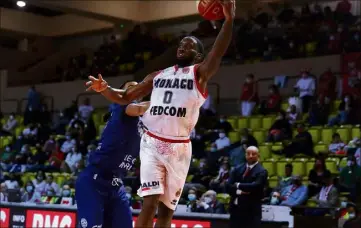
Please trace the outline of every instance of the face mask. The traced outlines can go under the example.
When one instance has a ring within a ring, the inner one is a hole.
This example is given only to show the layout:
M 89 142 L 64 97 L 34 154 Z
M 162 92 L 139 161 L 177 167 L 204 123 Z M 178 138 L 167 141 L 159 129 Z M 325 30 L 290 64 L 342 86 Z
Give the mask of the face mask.
M 355 218 L 356 214 L 355 216 L 355 213 L 349 213 L 349 219 Z
M 47 191 L 47 196 L 53 196 L 53 192 L 51 191 Z
M 70 196 L 70 190 L 66 189 L 67 190 L 63 190 L 62 193 L 63 196 L 66 197 Z
M 219 137 L 222 138 L 226 137 L 225 136 L 225 133 L 219 133 Z
M 130 193 L 126 193 L 126 196 L 129 201 L 132 197 Z
M 18 139 L 21 140 L 22 138 L 22 136 L 18 136 Z
M 274 205 L 278 204 L 279 200 L 277 197 L 272 197 L 270 203 L 270 204 Z
M 226 121 L 223 119 L 218 120 L 221 122 L 219 123 L 222 123 Z
M 6 147 L 5 149 L 8 153 L 10 151 L 10 147 Z
M 188 200 L 190 201 L 192 201 L 196 200 L 196 195 L 194 194 L 188 194 Z
M 204 202 L 208 204 L 210 204 L 212 201 L 213 200 L 209 197 L 204 197 Z
M 9 116 L 9 119 L 12 120 L 14 119 L 14 116 Z
M 72 138 L 70 136 L 66 136 L 66 139 L 69 140 Z
M 205 162 L 200 162 L 199 167 L 201 168 L 205 166 Z M 212 151 L 212 148 L 211 149 Z
M 33 190 L 33 186 L 26 186 L 26 191 L 28 192 L 32 192 Z
M 345 99 L 344 97 L 344 102 L 348 102 L 349 100 L 349 98 L 347 96 Z
M 350 160 L 348 161 L 347 162 L 347 166 L 350 167 L 351 167 L 353 162 Z
M 215 148 L 211 148 L 210 151 L 212 152 L 216 152 L 218 150 Z
M 40 176 L 38 177 L 37 178 L 38 181 L 43 181 L 43 177 Z
M 340 205 L 342 209 L 343 208 L 346 208 L 347 206 L 347 202 L 343 201 L 342 201 Z

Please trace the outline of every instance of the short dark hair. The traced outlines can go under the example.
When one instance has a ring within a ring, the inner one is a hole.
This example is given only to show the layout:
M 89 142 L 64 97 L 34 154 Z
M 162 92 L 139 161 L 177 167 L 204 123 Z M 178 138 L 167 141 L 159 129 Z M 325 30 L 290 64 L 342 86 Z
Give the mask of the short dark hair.
M 287 163 L 285 166 L 285 168 L 291 168 L 289 169 L 293 170 L 293 165 L 291 163 Z
M 202 54 L 204 54 L 205 50 L 204 51 L 204 46 L 202 42 L 203 41 L 200 41 L 197 37 L 193 36 L 191 36 L 189 37 L 195 40 L 196 40 L 196 44 L 198 52 Z

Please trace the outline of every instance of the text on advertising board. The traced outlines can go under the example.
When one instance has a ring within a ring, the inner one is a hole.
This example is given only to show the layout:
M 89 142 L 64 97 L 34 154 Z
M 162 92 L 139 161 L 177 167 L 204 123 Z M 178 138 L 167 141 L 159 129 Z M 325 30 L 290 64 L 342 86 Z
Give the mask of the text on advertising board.
M 0 227 L 9 227 L 10 210 L 9 208 L 8 208 L 0 208 Z
M 41 228 L 49 227 L 56 228 L 67 228 L 76 227 L 76 213 L 70 212 L 51 211 L 37 210 L 27 210 L 26 215 L 26 227 Z
M 187 220 L 183 220 L 173 219 L 171 224 L 171 228 L 209 228 L 211 227 L 211 223 L 209 221 L 205 221 Z M 133 228 L 135 223 L 137 217 L 133 216 Z M 156 221 L 156 219 L 155 218 L 154 221 L 154 225 Z

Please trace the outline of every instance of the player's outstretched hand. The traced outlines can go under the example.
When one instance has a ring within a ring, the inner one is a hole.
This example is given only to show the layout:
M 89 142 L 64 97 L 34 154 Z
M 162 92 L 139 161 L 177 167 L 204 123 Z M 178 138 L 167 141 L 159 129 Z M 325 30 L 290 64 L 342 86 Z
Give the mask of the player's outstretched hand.
M 225 16 L 226 19 L 231 19 L 232 21 L 235 17 L 235 12 L 236 8 L 235 4 L 235 0 L 223 0 L 219 2 L 222 4 L 223 8 L 223 12 Z
M 103 92 L 108 87 L 108 83 L 103 79 L 101 74 L 98 74 L 98 78 L 96 78 L 90 75 L 88 78 L 90 80 L 85 84 L 88 88 L 87 87 L 86 91 L 94 90 L 96 92 Z

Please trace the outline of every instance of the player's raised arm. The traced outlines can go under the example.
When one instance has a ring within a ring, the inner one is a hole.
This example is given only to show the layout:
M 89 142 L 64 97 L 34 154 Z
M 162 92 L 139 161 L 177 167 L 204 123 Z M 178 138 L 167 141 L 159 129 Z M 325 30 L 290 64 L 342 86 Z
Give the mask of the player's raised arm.
M 99 73 L 98 78 L 92 77 L 94 76 L 89 76 L 89 80 L 86 84 L 87 88 L 87 91 L 93 90 L 101 94 L 105 97 L 112 102 L 123 105 L 128 104 L 134 100 L 141 98 L 151 93 L 153 86 L 153 81 L 154 77 L 159 73 L 157 72 L 153 72 L 145 77 L 143 81 L 136 85 L 128 88 L 127 90 L 117 89 L 110 86 L 108 84 L 102 77 Z
M 221 61 L 229 46 L 232 39 L 233 27 L 233 22 L 235 15 L 235 0 L 225 0 L 222 2 L 223 8 L 223 12 L 225 16 L 225 20 L 221 29 L 211 50 L 204 60 L 199 66 L 197 72 L 199 79 L 200 84 L 204 86 L 212 76 L 216 74 L 220 66 Z
M 151 102 L 147 101 L 146 102 L 134 103 L 128 105 L 126 109 L 126 114 L 129 116 L 140 116 L 144 114 L 149 107 Z

